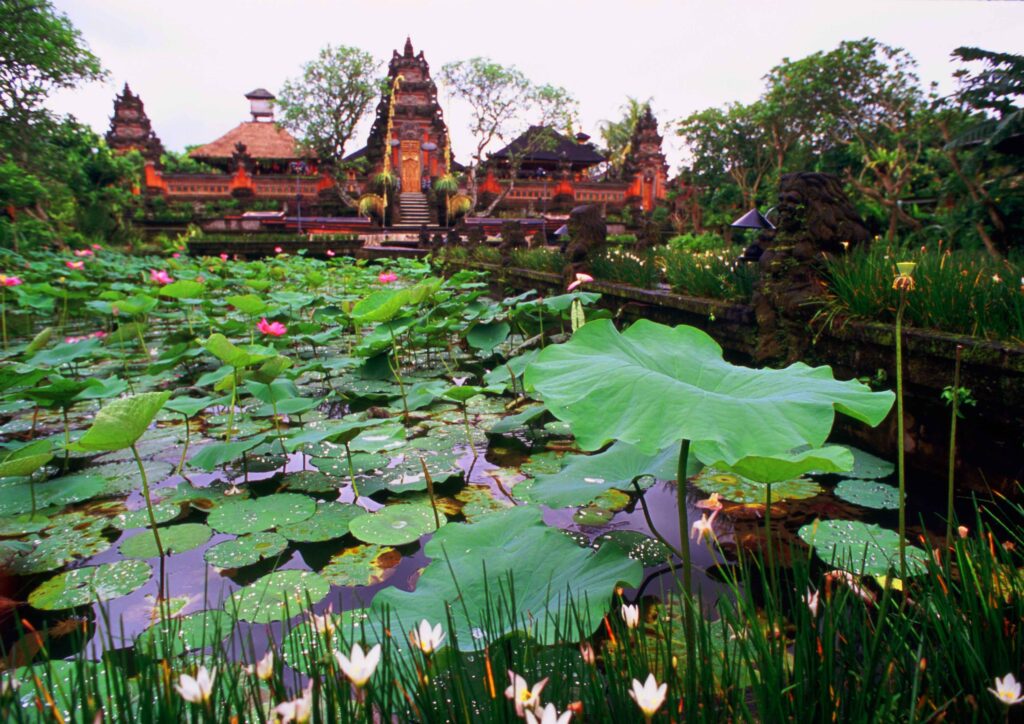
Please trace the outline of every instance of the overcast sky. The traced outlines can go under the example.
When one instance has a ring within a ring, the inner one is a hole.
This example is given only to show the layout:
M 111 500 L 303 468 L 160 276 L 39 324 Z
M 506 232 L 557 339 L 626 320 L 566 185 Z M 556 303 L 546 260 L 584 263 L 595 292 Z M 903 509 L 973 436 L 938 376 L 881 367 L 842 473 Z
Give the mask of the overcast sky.
M 937 81 L 943 91 L 953 90 L 951 51 L 962 44 L 1017 53 L 1024 51 L 1024 3 L 926 0 L 849 1 L 693 0 L 471 0 L 446 2 L 401 0 L 53 0 L 71 19 L 109 72 L 110 80 L 62 93 L 50 103 L 57 111 L 70 112 L 102 133 L 109 126 L 113 97 L 126 81 L 141 96 L 156 133 L 170 150 L 211 141 L 249 117 L 244 93 L 261 86 L 275 92 L 326 44 L 358 46 L 386 61 L 410 34 L 417 52 L 422 49 L 435 74 L 445 62 L 479 56 L 521 68 L 532 80 L 566 86 L 580 101 L 583 130 L 595 136 L 601 120 L 617 118 L 626 97 L 653 98 L 673 170 L 684 153 L 668 125 L 694 111 L 732 101 L 753 102 L 763 89 L 762 76 L 779 61 L 833 48 L 841 41 L 869 36 L 908 49 L 917 60 L 923 82 Z M 467 113 L 440 91 L 457 158 L 466 160 L 474 144 L 466 127 Z M 348 150 L 364 146 L 368 120 Z

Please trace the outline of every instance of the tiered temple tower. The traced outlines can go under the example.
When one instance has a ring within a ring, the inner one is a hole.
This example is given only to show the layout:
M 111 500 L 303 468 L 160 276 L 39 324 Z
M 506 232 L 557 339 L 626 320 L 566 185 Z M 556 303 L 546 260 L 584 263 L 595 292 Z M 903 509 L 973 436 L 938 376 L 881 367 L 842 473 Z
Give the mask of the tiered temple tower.
M 123 153 L 137 149 L 147 161 L 158 163 L 164 150 L 161 142 L 152 129 L 150 121 L 145 112 L 143 103 L 139 97 L 133 93 L 126 82 L 121 94 L 116 97 L 114 103 L 114 113 L 110 123 L 110 128 L 105 136 L 108 146 L 116 152 Z
M 395 51 L 389 65 L 388 82 L 383 96 L 376 109 L 376 117 L 369 135 L 365 156 L 370 164 L 371 175 L 383 169 L 385 154 L 391 153 L 391 169 L 400 177 L 403 191 L 420 191 L 425 181 L 442 175 L 445 171 L 445 150 L 449 143 L 448 132 L 437 97 L 437 88 L 430 76 L 430 69 L 422 51 L 415 55 L 411 41 L 407 38 L 402 55 Z
M 662 137 L 658 131 L 657 121 L 648 105 L 644 113 L 637 121 L 630 143 L 630 151 L 624 165 L 624 178 L 632 178 L 632 184 L 627 194 L 627 198 L 639 199 L 642 209 L 647 212 L 654 208 L 656 201 L 665 199 L 667 189 L 668 167 L 662 148 Z

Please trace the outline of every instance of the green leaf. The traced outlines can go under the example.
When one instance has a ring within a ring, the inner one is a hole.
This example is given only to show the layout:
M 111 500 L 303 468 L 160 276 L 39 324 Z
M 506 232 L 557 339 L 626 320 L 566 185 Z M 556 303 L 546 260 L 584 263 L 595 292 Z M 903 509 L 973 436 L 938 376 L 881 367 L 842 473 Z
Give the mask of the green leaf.
M 201 649 L 219 644 L 232 631 L 234 621 L 225 611 L 215 610 L 205 610 L 183 617 L 162 618 L 141 633 L 135 640 L 135 654 L 154 655 L 159 658 L 167 658 L 179 655 L 187 651 Z
M 316 504 L 314 500 L 304 495 L 289 493 L 281 493 L 258 498 L 225 502 L 211 511 L 207 523 L 217 531 L 239 535 L 267 530 L 275 527 L 291 525 L 310 518 L 316 512 Z
M 388 609 L 392 620 L 409 631 L 422 620 L 445 623 L 450 615 L 455 623 L 461 648 L 468 651 L 482 645 L 478 632 L 503 625 L 498 635 L 525 627 L 543 645 L 555 644 L 555 621 L 561 622 L 561 642 L 572 642 L 595 631 L 609 608 L 616 585 L 639 586 L 644 568 L 616 546 L 603 546 L 599 551 L 579 547 L 562 532 L 544 524 L 539 506 L 520 506 L 488 515 L 473 524 L 453 523 L 436 532 L 423 550 L 432 560 L 420 576 L 412 593 L 391 586 L 376 593 L 370 609 L 378 614 Z M 508 602 L 509 610 L 522 612 L 524 616 L 488 620 L 488 611 L 493 610 L 493 600 L 506 595 L 514 599 Z M 571 619 L 573 626 L 563 625 Z
M 733 472 L 757 482 L 774 483 L 792 479 L 809 472 L 830 473 L 848 471 L 852 468 L 854 461 L 853 455 L 845 447 L 832 445 L 819 448 L 771 456 L 746 456 L 730 466 L 721 461 L 703 461 L 712 467 Z
M 582 449 L 593 450 L 618 439 L 652 453 L 688 438 L 694 443 L 692 450 L 699 458 L 722 460 L 731 464 L 748 455 L 772 456 L 786 453 L 802 445 L 821 447 L 829 434 L 837 411 L 875 426 L 887 415 L 895 396 L 890 392 L 872 392 L 858 381 L 837 382 L 828 367 L 811 368 L 799 362 L 781 370 L 744 368 L 724 361 L 721 347 L 706 333 L 686 325 L 672 328 L 642 319 L 620 334 L 610 320 L 596 320 L 583 325 L 567 343 L 545 347 L 525 373 L 526 386 L 539 392 L 550 412 L 569 423 Z
M 290 541 L 301 542 L 323 542 L 346 536 L 349 532 L 349 524 L 352 519 L 364 511 L 354 505 L 348 505 L 334 501 L 317 501 L 316 510 L 312 516 L 300 522 L 278 527 L 277 532 Z
M 527 406 L 518 413 L 504 417 L 493 424 L 487 432 L 494 434 L 504 434 L 525 426 L 533 420 L 538 418 L 544 413 L 546 408 L 541 404 Z
M 141 437 L 164 404 L 170 398 L 172 391 L 164 392 L 149 392 L 119 399 L 107 404 L 97 413 L 92 425 L 86 432 L 71 448 L 80 451 L 113 451 L 131 447 Z
M 254 317 L 265 313 L 271 308 L 263 299 L 256 295 L 252 294 L 227 296 L 225 299 L 226 302 L 244 314 Z
M 832 492 L 839 498 L 858 506 L 874 509 L 899 509 L 899 488 L 871 480 L 847 479 L 840 482 Z
M 364 324 L 371 322 L 387 322 L 394 318 L 410 300 L 410 294 L 408 288 L 394 288 L 375 291 L 354 305 L 351 315 L 357 323 Z
M 256 447 L 265 440 L 265 436 L 259 435 L 247 440 L 225 443 L 212 443 L 206 446 L 188 460 L 190 466 L 212 471 L 225 464 L 240 457 L 246 452 Z
M 174 554 L 191 550 L 204 544 L 210 539 L 212 532 L 208 526 L 198 523 L 184 523 L 158 529 L 162 546 L 166 554 Z M 132 536 L 120 544 L 120 553 L 127 558 L 156 558 L 159 554 L 152 530 L 144 530 Z
M 0 477 L 29 476 L 50 461 L 53 457 L 50 440 L 43 439 L 28 443 L 17 448 L 6 452 L 0 458 Z
M 717 493 L 725 500 L 746 505 L 767 505 L 768 484 L 754 481 L 732 472 L 718 470 L 714 468 L 706 468 L 691 480 L 695 486 L 707 493 Z M 816 496 L 823 492 L 822 488 L 813 481 L 801 478 L 771 483 L 771 493 L 773 503 L 788 499 L 793 500 L 808 499 Z
M 801 527 L 797 533 L 804 542 L 813 547 L 817 556 L 827 564 L 847 570 L 858 575 L 888 575 L 891 569 L 899 571 L 899 535 L 894 531 L 872 524 L 850 520 L 817 520 Z M 908 545 L 906 549 L 907 574 L 916 575 L 926 572 L 928 554 L 922 549 Z
M 98 566 L 84 567 L 65 572 L 41 584 L 29 596 L 29 604 L 40 610 L 61 610 L 109 600 L 130 594 L 146 583 L 151 578 L 151 569 L 145 562 L 136 560 L 123 560 Z
M 37 334 L 25 348 L 24 353 L 26 356 L 30 356 L 42 349 L 48 344 L 53 335 L 53 327 L 46 327 Z
M 375 513 L 363 513 L 349 521 L 350 532 L 362 542 L 384 545 L 400 545 L 417 541 L 421 536 L 437 530 L 433 511 L 430 505 L 397 504 L 387 506 Z M 447 521 L 443 513 L 437 512 L 443 527 Z
M 395 568 L 403 558 L 393 547 L 365 544 L 346 549 L 332 556 L 325 567 L 320 571 L 320 575 L 333 586 L 366 586 L 375 585 L 384 581 L 393 573 Z
M 511 330 L 511 326 L 505 321 L 475 324 L 466 334 L 466 341 L 471 347 L 483 351 L 489 351 L 506 340 Z
M 318 602 L 329 594 L 330 586 L 322 577 L 314 572 L 288 569 L 274 572 L 235 592 L 224 602 L 224 610 L 241 620 L 256 623 L 267 623 L 284 620 L 308 609 L 310 605 Z
M 290 452 L 308 444 L 315 444 L 327 440 L 342 444 L 353 441 L 364 429 L 380 425 L 384 421 L 377 419 L 370 420 L 345 420 L 337 422 L 332 422 L 325 427 L 319 429 L 308 426 L 302 431 L 285 439 L 285 446 Z
M 213 333 L 203 345 L 212 354 L 226 364 L 238 369 L 254 365 L 277 356 L 274 350 L 256 345 L 252 345 L 247 348 L 237 346 L 230 342 L 223 334 Z
M 180 279 L 161 287 L 159 292 L 160 296 L 167 297 L 180 300 L 185 299 L 199 299 L 203 296 L 204 285 L 193 280 Z
M 222 542 L 209 548 L 204 555 L 206 561 L 217 568 L 228 569 L 238 568 L 254 564 L 261 560 L 278 556 L 288 547 L 288 540 L 283 536 L 273 532 L 256 532 Z

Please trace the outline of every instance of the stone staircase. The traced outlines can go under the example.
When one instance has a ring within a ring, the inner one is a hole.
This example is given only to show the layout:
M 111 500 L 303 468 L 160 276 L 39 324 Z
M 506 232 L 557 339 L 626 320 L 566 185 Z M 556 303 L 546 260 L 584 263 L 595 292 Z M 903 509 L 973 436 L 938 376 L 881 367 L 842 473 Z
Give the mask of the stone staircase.
M 433 225 L 430 209 L 426 195 L 420 192 L 401 192 L 400 197 L 400 217 L 394 227 L 399 228 L 418 229 L 424 224 L 428 226 Z

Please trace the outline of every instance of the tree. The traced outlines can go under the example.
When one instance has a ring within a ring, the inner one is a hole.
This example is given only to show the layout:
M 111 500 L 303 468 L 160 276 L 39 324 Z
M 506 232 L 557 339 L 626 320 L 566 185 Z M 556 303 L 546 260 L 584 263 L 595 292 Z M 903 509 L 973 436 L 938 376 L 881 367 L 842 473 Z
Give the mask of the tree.
M 621 108 L 622 117 L 617 121 L 603 121 L 600 126 L 599 132 L 605 145 L 605 151 L 608 158 L 608 174 L 610 178 L 619 179 L 625 162 L 631 150 L 631 144 L 633 133 L 640 118 L 647 112 L 651 104 L 651 99 L 640 101 L 632 97 L 627 97 L 627 101 Z
M 478 205 L 478 172 L 484 161 L 484 154 L 496 142 L 505 142 L 519 135 L 531 125 L 547 128 L 554 126 L 565 128 L 571 126 L 577 115 L 577 102 L 567 90 L 556 86 L 535 84 L 514 66 L 503 66 L 486 58 L 476 57 L 468 60 L 452 62 L 443 66 L 441 72 L 442 81 L 454 95 L 468 105 L 470 110 L 470 129 L 477 142 L 467 176 L 472 209 Z M 552 133 L 535 133 L 509 159 L 514 171 L 525 156 L 551 142 Z M 515 186 L 514 172 L 511 182 L 484 212 L 489 213 Z
M 286 80 L 276 100 L 281 113 L 281 125 L 295 133 L 305 145 L 315 153 L 322 165 L 336 172 L 340 171 L 346 147 L 372 102 L 380 96 L 382 89 L 382 64 L 369 53 L 354 47 L 329 45 L 321 50 L 317 58 L 304 64 L 301 77 Z M 340 197 L 350 205 L 355 204 L 344 191 L 343 185 L 336 184 Z
M 17 154 L 17 149 L 24 146 L 25 135 L 49 115 L 41 106 L 54 90 L 73 87 L 78 83 L 102 79 L 104 75 L 99 59 L 89 51 L 79 32 L 65 15 L 57 13 L 48 0 L 5 0 L 0 5 L 0 128 L 4 129 L 0 142 L 0 150 L 4 155 Z

